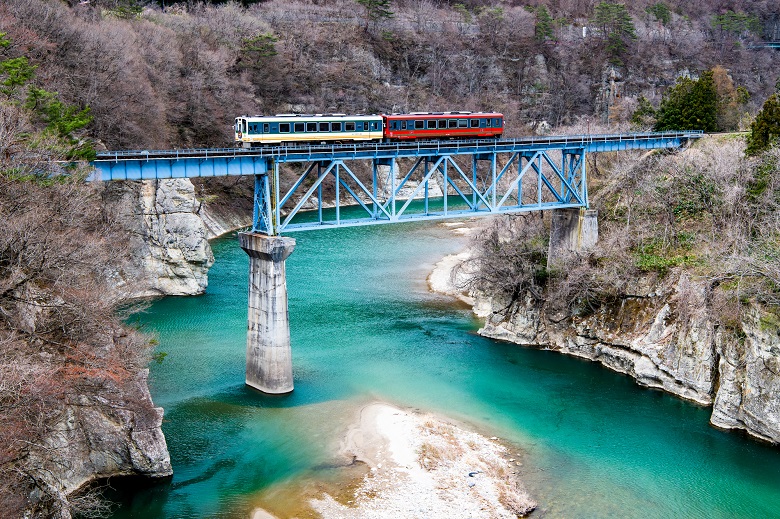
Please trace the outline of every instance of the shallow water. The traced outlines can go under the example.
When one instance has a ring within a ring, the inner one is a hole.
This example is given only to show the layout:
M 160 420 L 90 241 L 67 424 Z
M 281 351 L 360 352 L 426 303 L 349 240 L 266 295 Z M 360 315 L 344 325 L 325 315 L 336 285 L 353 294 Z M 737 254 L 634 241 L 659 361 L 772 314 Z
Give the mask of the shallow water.
M 709 411 L 657 391 L 640 388 L 630 379 L 586 361 L 481 338 L 475 333 L 481 323 L 449 298 L 430 293 L 424 279 L 441 256 L 461 250 L 466 242 L 442 224 L 404 224 L 296 233 L 297 248 L 287 261 L 295 390 L 290 396 L 266 397 L 244 386 L 244 369 L 248 259 L 233 237 L 212 242 L 216 258 L 206 296 L 157 300 L 140 319 L 146 329 L 158 334 L 165 361 L 153 365 L 150 381 L 154 402 L 165 408 L 164 428 L 175 474 L 171 482 L 128 492 L 124 482 L 114 482 L 121 505 L 113 517 L 220 518 L 247 517 L 256 505 L 294 508 L 298 489 L 326 484 L 337 475 L 332 451 L 359 406 L 377 399 L 448 416 L 489 435 L 495 435 L 513 443 L 525 486 L 540 505 L 533 517 L 556 518 L 614 517 L 761 518 L 780 516 L 780 450 L 708 426 Z

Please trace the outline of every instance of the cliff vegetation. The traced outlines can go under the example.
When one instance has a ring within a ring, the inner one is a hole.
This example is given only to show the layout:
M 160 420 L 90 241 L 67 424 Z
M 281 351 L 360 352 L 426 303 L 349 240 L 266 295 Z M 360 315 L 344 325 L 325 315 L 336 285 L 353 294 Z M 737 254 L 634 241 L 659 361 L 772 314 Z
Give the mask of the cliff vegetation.
M 780 258 L 778 240 L 780 233 L 780 148 L 775 146 L 755 156 L 745 157 L 745 139 L 738 135 L 708 137 L 683 152 L 622 153 L 618 155 L 599 155 L 599 163 L 590 169 L 592 201 L 599 214 L 599 242 L 588 250 L 561 252 L 548 258 L 548 225 L 539 216 L 517 216 L 497 221 L 479 238 L 466 270 L 473 272 L 468 286 L 493 302 L 483 333 L 524 344 L 547 347 L 595 360 L 630 375 L 645 385 L 661 388 L 702 404 L 714 406 L 712 423 L 720 427 L 744 429 L 752 435 L 773 442 L 780 442 L 780 379 L 777 317 L 780 313 Z
M 163 411 L 153 406 L 146 385 L 146 370 L 152 350 L 151 339 L 122 323 L 124 300 L 132 288 L 123 272 L 129 255 L 127 235 L 116 220 L 117 209 L 100 185 L 84 183 L 87 172 L 83 166 L 61 166 L 78 148 L 76 140 L 48 126 L 35 125 L 38 114 L 11 95 L 0 103 L 0 267 L 0 507 L 3 517 L 69 517 L 74 513 L 99 513 L 104 505 L 86 485 L 97 478 L 123 474 L 170 475 L 170 464 L 160 426 Z
M 582 117 L 612 124 L 629 121 L 643 99 L 657 110 L 667 89 L 681 77 L 695 80 L 719 64 L 745 95 L 732 119 L 718 121 L 724 129 L 747 124 L 773 90 L 780 65 L 780 53 L 760 46 L 780 39 L 780 7 L 771 0 L 745 2 L 656 0 L 617 3 L 593 0 L 464 1 L 406 0 L 371 2 L 343 0 L 236 2 L 148 2 L 140 0 L 93 0 L 89 2 L 42 0 L 7 0 L 0 7 L 0 25 L 12 43 L 1 52 L 10 59 L 25 56 L 37 71 L 36 86 L 58 94 L 61 101 L 89 113 L 88 136 L 113 149 L 151 149 L 230 145 L 232 119 L 239 114 L 290 112 L 313 113 L 334 112 L 357 113 L 459 110 L 497 110 L 505 113 L 510 136 L 578 122 Z

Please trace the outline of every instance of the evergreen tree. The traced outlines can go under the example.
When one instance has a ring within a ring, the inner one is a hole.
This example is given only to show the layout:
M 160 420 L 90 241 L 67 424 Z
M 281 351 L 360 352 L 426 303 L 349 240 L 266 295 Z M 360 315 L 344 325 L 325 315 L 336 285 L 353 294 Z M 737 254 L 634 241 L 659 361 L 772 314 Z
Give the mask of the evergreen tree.
M 646 8 L 647 13 L 652 16 L 659 22 L 663 25 L 667 25 L 671 19 L 671 11 L 668 5 L 664 2 L 658 2 Z
M 680 78 L 674 86 L 667 91 L 662 100 L 654 130 L 658 131 L 675 130 L 701 130 L 707 132 L 713 132 L 718 129 L 717 124 L 718 103 L 717 92 L 714 84 L 712 71 L 706 71 L 699 80 L 692 80 L 688 78 Z
M 633 113 L 631 119 L 631 124 L 636 127 L 643 128 L 649 128 L 655 120 L 656 112 L 649 100 L 643 96 L 639 96 L 637 109 Z
M 746 155 L 756 155 L 772 146 L 777 144 L 780 137 L 780 94 L 777 93 L 772 95 L 767 99 L 762 108 L 751 125 L 751 131 L 747 140 L 747 144 Z
M 547 9 L 544 5 L 540 5 L 535 11 L 536 15 L 536 22 L 534 31 L 535 33 L 535 38 L 539 41 L 543 42 L 549 39 L 554 39 L 553 20 Z
M 378 24 L 379 20 L 393 18 L 394 14 L 390 5 L 390 0 L 357 0 L 357 2 L 365 8 L 365 30 L 367 31 L 370 23 Z
M 602 36 L 607 42 L 607 49 L 612 62 L 616 64 L 623 65 L 619 55 L 625 52 L 629 42 L 637 38 L 634 24 L 625 4 L 620 4 L 603 1 L 596 6 L 591 22 L 600 32 Z
M 44 133 L 56 136 L 65 148 L 67 157 L 71 159 L 83 159 L 88 160 L 94 157 L 95 151 L 92 142 L 80 139 L 73 134 L 89 125 L 92 120 L 89 106 L 81 110 L 76 106 L 66 104 L 59 100 L 58 93 L 47 91 L 32 84 L 34 79 L 36 66 L 30 64 L 26 56 L 0 60 L 0 93 L 5 96 L 5 101 L 11 105 L 21 106 L 32 114 L 33 118 L 45 125 Z M 0 33 L 0 47 L 7 48 L 10 41 L 5 37 L 5 33 Z

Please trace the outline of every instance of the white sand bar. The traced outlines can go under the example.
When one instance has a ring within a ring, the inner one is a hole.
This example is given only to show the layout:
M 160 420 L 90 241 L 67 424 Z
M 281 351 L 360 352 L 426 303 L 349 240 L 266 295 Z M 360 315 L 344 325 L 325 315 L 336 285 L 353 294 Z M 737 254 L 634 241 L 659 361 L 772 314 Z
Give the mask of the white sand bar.
M 496 441 L 461 429 L 434 416 L 417 414 L 382 403 L 373 403 L 361 409 L 359 424 L 350 429 L 342 447 L 342 454 L 365 462 L 371 469 L 358 487 L 352 500 L 343 505 L 327 494 L 311 501 L 311 505 L 324 519 L 423 518 L 427 519 L 512 518 L 528 514 L 536 505 L 521 488 L 515 472 L 517 467 L 509 460 L 506 448 Z

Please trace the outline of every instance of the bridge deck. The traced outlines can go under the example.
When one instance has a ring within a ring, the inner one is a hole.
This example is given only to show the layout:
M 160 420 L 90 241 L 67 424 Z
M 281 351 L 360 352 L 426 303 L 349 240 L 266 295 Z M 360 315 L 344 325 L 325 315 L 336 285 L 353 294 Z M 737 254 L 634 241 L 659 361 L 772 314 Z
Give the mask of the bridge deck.
M 106 180 L 127 180 L 202 177 L 263 174 L 267 172 L 271 161 L 282 163 L 330 160 L 386 160 L 404 157 L 506 153 L 542 150 L 583 150 L 587 153 L 660 148 L 678 147 L 688 140 L 702 137 L 702 132 L 663 132 L 650 133 L 531 137 L 497 140 L 382 142 L 313 145 L 305 144 L 276 146 L 250 149 L 232 148 L 109 151 L 99 152 L 93 163 L 99 174 L 95 179 Z
M 100 152 L 93 164 L 96 170 L 95 180 L 131 180 L 253 175 L 255 179 L 255 205 L 253 231 L 273 235 L 285 230 L 300 230 L 337 226 L 351 226 L 515 212 L 588 206 L 585 160 L 586 153 L 646 149 L 675 148 L 702 136 L 702 132 L 664 132 L 656 133 L 531 137 L 497 140 L 465 140 L 289 145 L 248 149 L 238 148 Z M 283 191 L 279 181 L 279 164 L 307 163 L 292 185 Z M 351 161 L 369 161 L 372 167 L 371 183 L 366 182 L 366 175 L 357 175 Z M 323 214 L 326 179 L 332 181 L 327 190 L 335 199 L 335 208 Z M 347 196 L 359 211 L 341 211 L 342 203 Z M 316 216 L 299 214 L 307 204 L 316 207 Z M 402 163 L 413 166 L 399 174 L 397 159 L 410 159 Z M 472 165 L 465 165 L 470 155 Z

